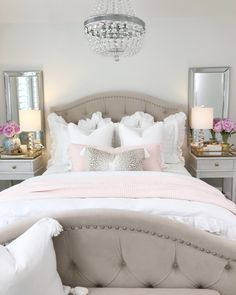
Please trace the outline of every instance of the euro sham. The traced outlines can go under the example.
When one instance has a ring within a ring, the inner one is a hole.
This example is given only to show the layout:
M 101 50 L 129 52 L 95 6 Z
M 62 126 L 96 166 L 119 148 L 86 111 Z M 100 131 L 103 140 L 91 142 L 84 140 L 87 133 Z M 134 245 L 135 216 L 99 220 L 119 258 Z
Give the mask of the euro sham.
M 51 157 L 48 162 L 48 168 L 52 168 L 55 171 L 62 172 L 67 172 L 70 168 L 70 163 L 68 154 L 68 150 L 70 143 L 70 135 L 68 129 L 68 123 L 60 116 L 55 113 L 51 113 L 48 117 L 49 130 L 51 139 L 51 146 L 50 155 Z M 101 112 L 97 112 L 92 115 L 91 119 L 79 120 L 78 125 L 73 124 L 82 132 L 87 133 L 91 133 L 101 127 L 103 127 L 111 122 L 111 119 L 109 118 L 104 119 Z M 82 142 L 80 138 L 80 143 L 86 144 L 88 141 Z
M 185 131 L 186 115 L 182 112 L 180 112 L 175 114 L 171 115 L 164 119 L 163 124 L 163 135 L 161 144 L 162 144 L 163 159 L 166 164 L 175 164 L 180 163 L 184 164 L 184 159 L 182 149 L 184 143 L 185 135 Z M 154 119 L 151 115 L 140 112 L 137 112 L 133 115 L 124 117 L 121 121 L 122 124 L 131 130 L 141 133 L 155 125 Z M 119 127 L 119 134 L 122 146 L 128 144 L 124 139 L 124 135 L 129 133 L 123 131 L 124 127 Z M 144 144 L 150 143 L 150 140 L 144 139 L 143 145 Z

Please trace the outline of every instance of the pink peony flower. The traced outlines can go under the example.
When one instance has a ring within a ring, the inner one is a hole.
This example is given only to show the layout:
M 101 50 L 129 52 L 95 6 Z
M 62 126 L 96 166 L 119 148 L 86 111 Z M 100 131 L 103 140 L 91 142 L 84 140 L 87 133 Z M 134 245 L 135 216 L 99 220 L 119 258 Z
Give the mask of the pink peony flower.
M 20 128 L 18 124 L 12 121 L 13 122 L 8 123 L 14 128 L 16 134 L 17 133 L 20 131 Z
M 3 131 L 3 135 L 6 135 L 4 136 L 11 138 L 9 137 L 13 137 L 15 135 L 15 131 L 14 127 L 8 124 L 7 123 L 4 127 Z
M 213 131 L 217 133 L 221 133 L 221 135 L 223 134 L 231 136 L 232 134 L 236 133 L 236 122 L 230 119 L 223 119 L 214 124 Z
M 0 125 L 0 134 L 2 134 L 7 137 L 12 137 L 18 133 L 20 132 L 20 128 L 18 124 L 14 122 L 7 122 L 6 124 Z
M 222 122 L 223 121 L 220 121 L 218 122 L 214 125 L 213 130 L 217 133 L 221 133 L 223 131 Z
M 213 126 L 215 126 L 215 124 L 219 122 L 220 120 L 221 122 L 221 118 L 214 118 L 213 121 Z
M 232 120 L 228 119 L 224 119 L 223 121 L 222 119 L 222 126 L 224 131 L 228 133 L 232 132 L 234 128 L 234 122 Z

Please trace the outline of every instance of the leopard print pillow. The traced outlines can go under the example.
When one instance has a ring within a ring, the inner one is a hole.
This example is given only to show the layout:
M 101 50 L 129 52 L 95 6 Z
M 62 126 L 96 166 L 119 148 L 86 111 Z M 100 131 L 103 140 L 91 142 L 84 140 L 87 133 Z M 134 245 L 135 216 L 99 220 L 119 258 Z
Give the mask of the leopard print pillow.
M 87 171 L 143 171 L 143 161 L 145 158 L 145 152 L 143 148 L 131 150 L 116 154 L 117 153 L 110 153 L 91 147 L 86 147 L 84 156 L 86 164 Z

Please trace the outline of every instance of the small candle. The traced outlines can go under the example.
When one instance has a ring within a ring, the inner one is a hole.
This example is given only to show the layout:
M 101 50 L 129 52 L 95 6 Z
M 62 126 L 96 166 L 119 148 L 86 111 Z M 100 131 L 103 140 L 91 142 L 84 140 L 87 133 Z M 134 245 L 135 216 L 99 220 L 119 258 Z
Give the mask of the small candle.
M 26 154 L 27 152 L 27 145 L 21 145 L 20 147 L 23 154 Z

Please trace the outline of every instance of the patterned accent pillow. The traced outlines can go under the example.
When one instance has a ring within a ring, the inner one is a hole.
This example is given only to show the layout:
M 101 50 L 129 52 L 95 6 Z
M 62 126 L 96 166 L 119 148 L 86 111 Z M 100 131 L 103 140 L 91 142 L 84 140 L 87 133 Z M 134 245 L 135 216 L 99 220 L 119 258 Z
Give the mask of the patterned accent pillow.
M 145 153 L 144 148 L 131 150 L 123 152 L 116 154 L 107 152 L 91 147 L 85 147 L 85 155 L 86 167 L 88 171 L 143 171 L 143 160 L 145 160 Z

